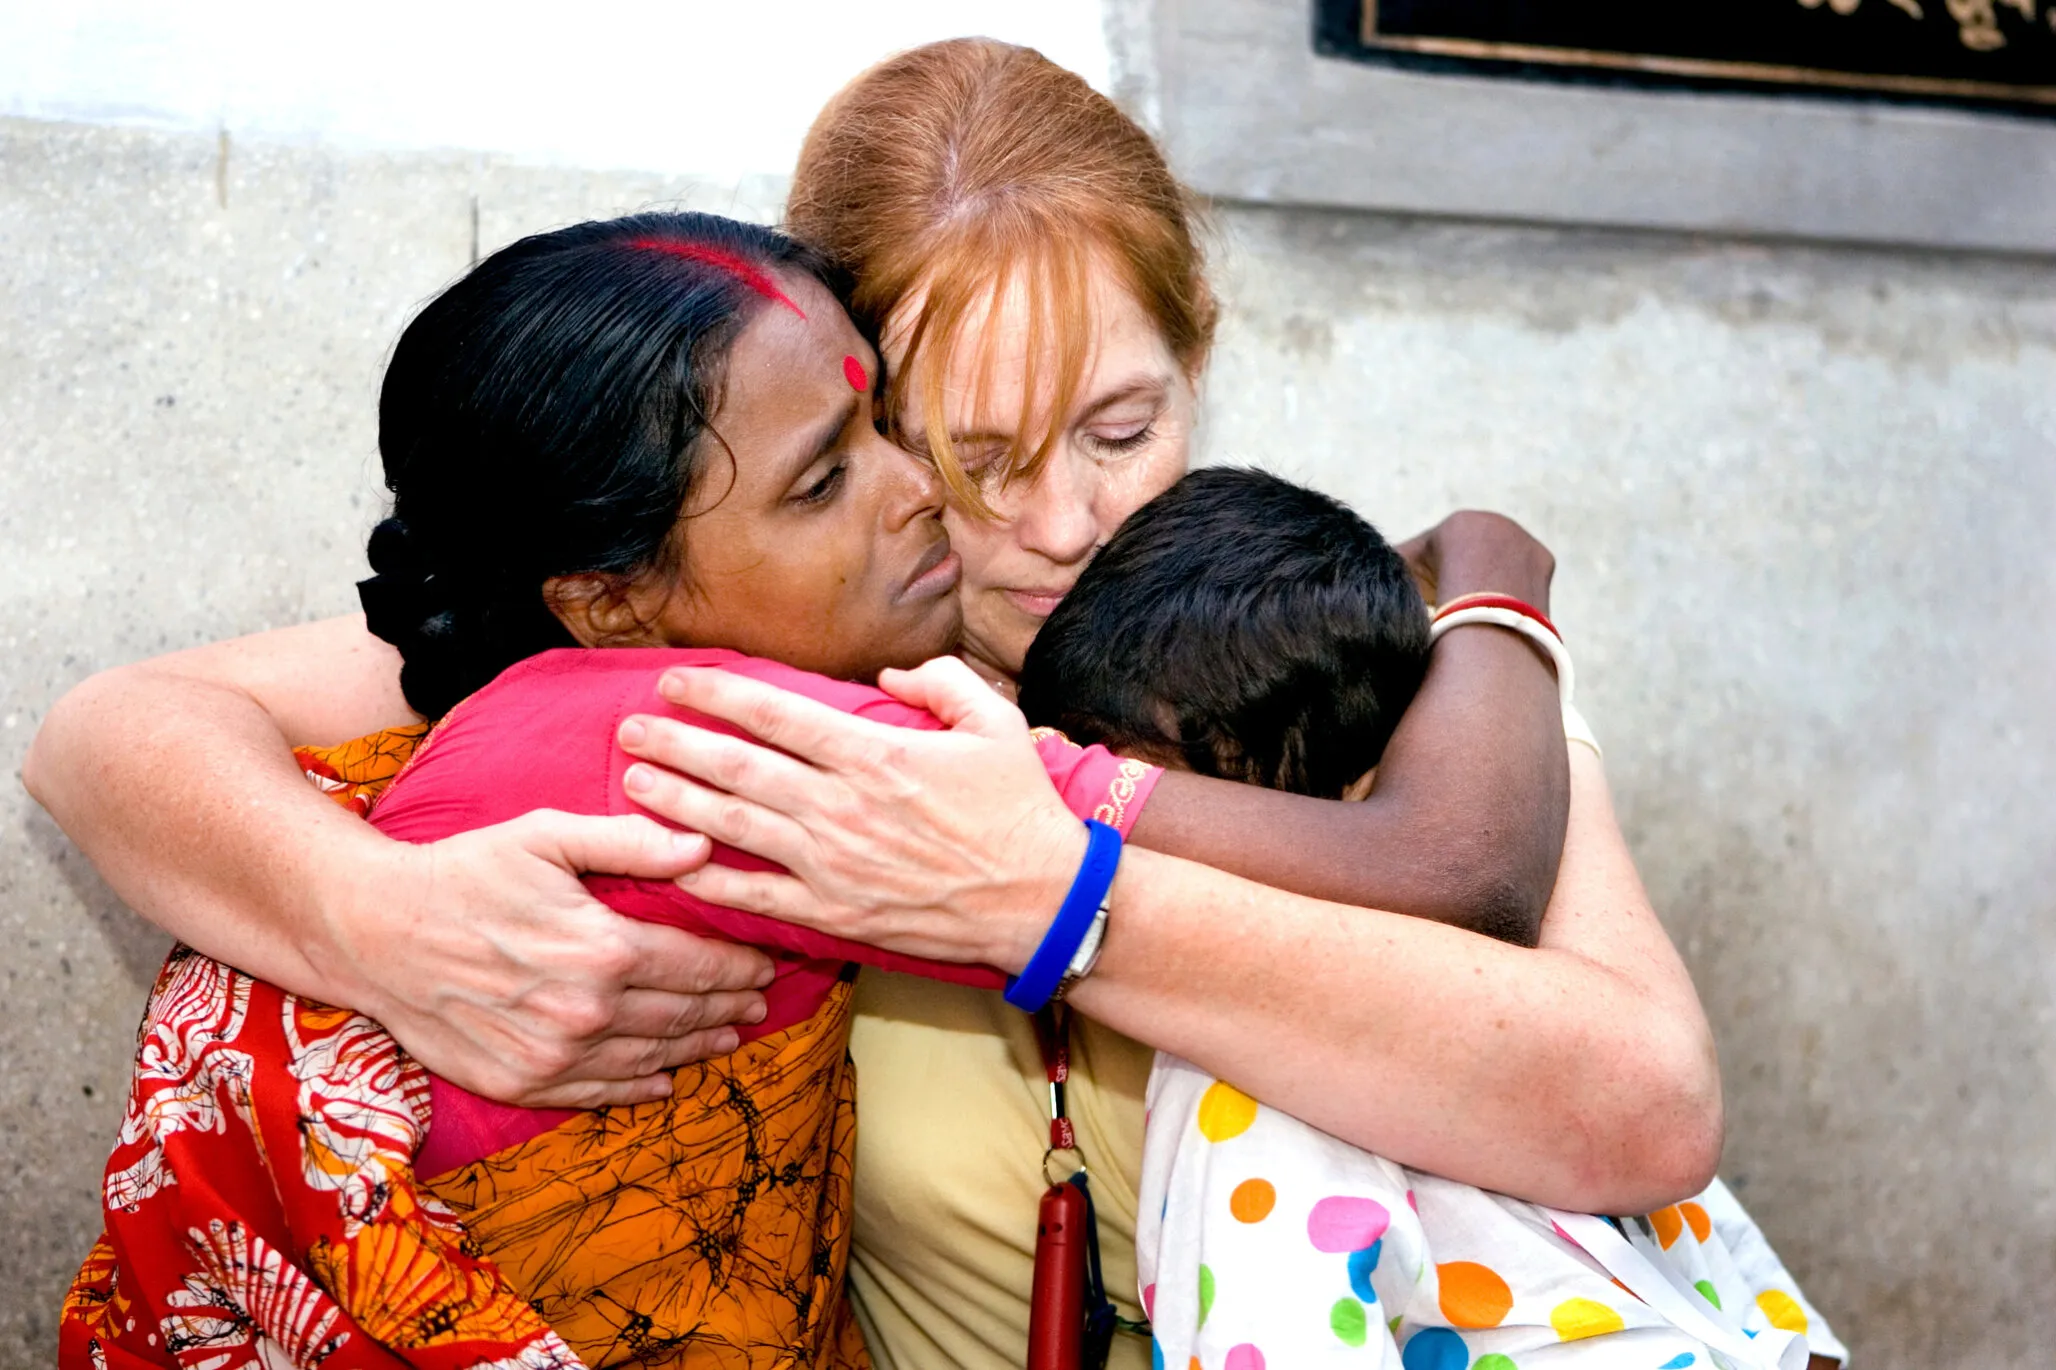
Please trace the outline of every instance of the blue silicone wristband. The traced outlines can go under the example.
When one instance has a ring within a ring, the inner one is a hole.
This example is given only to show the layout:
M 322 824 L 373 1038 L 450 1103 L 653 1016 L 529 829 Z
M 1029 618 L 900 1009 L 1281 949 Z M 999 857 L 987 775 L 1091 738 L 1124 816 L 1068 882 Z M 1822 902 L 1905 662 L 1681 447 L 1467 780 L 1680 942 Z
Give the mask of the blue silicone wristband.
M 1008 1003 L 1030 1013 L 1040 1010 L 1053 997 L 1107 896 L 1116 873 L 1123 843 L 1117 828 L 1094 820 L 1085 820 L 1089 844 L 1077 874 L 1052 924 L 1020 975 L 1011 980 L 1003 996 Z

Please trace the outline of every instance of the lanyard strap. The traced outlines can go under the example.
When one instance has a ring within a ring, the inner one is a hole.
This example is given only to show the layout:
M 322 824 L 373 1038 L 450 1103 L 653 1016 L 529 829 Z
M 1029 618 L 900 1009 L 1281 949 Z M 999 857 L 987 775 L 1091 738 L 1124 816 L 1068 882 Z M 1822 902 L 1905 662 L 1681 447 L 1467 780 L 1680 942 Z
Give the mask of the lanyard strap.
M 1070 1068 L 1069 1041 L 1069 1011 L 1057 1006 L 1046 1006 L 1033 1013 L 1032 1019 L 1048 1083 L 1051 1120 L 1049 1136 L 1049 1151 L 1076 1151 L 1076 1131 L 1067 1111 L 1066 1089 Z

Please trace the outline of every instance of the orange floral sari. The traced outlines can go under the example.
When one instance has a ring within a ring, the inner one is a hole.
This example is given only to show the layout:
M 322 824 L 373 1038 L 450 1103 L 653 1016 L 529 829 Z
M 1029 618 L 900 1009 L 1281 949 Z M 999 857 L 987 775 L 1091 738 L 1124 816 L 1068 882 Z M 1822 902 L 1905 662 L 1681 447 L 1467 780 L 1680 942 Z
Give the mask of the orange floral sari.
M 869 1364 L 842 1289 L 849 1239 L 855 1084 L 846 1054 L 851 989 L 845 980 L 812 1019 L 676 1076 L 671 1099 L 593 1113 L 426 1184 L 411 1169 L 428 1121 L 428 1074 L 369 1018 L 300 999 L 182 947 L 168 958 L 141 1023 L 131 1096 L 104 1182 L 106 1228 L 67 1294 L 60 1324 L 60 1365 L 70 1370 L 399 1367 L 557 1370 L 580 1366 L 702 1366 L 728 1370 L 861 1370 Z M 300 755 L 312 781 L 360 815 L 403 766 L 426 729 L 408 729 Z

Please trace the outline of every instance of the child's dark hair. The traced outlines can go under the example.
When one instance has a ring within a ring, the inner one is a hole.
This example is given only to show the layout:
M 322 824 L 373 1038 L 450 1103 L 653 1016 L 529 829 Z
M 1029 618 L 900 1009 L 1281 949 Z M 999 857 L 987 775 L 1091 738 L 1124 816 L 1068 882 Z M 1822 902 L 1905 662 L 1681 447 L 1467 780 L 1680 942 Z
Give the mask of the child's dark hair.
M 424 308 L 401 335 L 386 372 L 380 403 L 379 443 L 394 510 L 368 540 L 372 577 L 359 585 L 368 626 L 403 654 L 402 687 L 412 708 L 434 718 L 514 663 L 545 649 L 576 644 L 545 601 L 546 580 L 589 573 L 624 581 L 667 564 L 679 551 L 673 531 L 704 464 L 699 440 L 717 403 L 726 352 L 748 319 L 781 294 L 774 278 L 781 270 L 815 277 L 842 299 L 842 281 L 816 252 L 770 229 L 704 214 L 654 213 L 578 225 L 525 238 L 491 255 Z
M 1021 674 L 1019 700 L 1031 723 L 1059 727 L 1074 739 L 1183 763 L 1195 772 L 1334 799 L 1376 763 L 1425 672 L 1430 641 L 1427 610 L 1405 562 L 1365 520 L 1334 499 L 1253 469 L 1212 468 L 1194 472 L 1131 516 L 1099 553 L 1035 638 Z

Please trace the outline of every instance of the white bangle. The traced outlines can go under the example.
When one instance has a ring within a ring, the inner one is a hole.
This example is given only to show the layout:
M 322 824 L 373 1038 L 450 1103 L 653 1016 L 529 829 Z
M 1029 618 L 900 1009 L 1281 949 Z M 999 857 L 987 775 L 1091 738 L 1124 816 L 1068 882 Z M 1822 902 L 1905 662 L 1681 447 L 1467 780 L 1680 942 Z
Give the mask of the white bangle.
M 1520 633 L 1544 649 L 1555 666 L 1561 703 L 1567 707 L 1572 703 L 1574 691 L 1574 672 L 1570 655 L 1561 640 L 1533 617 L 1514 610 L 1496 606 L 1479 605 L 1472 607 L 1462 607 L 1434 620 L 1431 626 L 1431 644 L 1452 628 L 1478 624 L 1501 627 Z
M 1604 753 L 1600 743 L 1581 711 L 1573 705 L 1565 704 L 1562 708 L 1564 729 L 1567 742 L 1583 744 L 1603 761 Z

